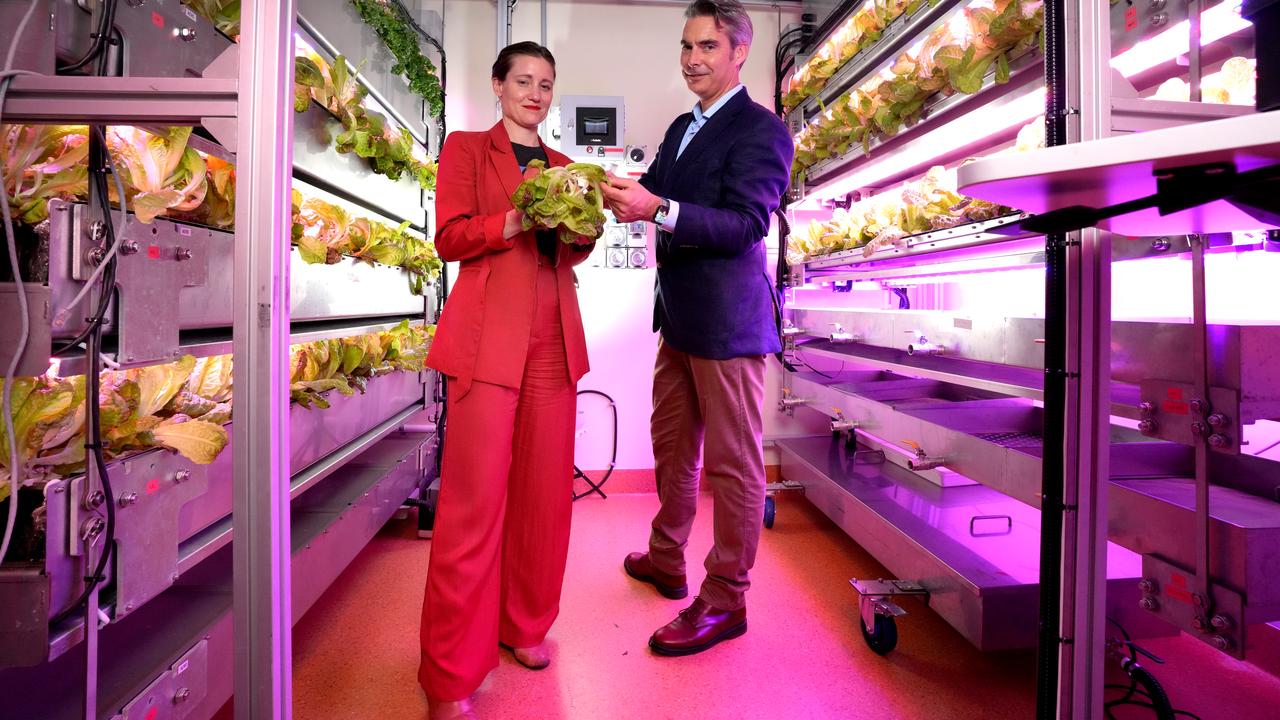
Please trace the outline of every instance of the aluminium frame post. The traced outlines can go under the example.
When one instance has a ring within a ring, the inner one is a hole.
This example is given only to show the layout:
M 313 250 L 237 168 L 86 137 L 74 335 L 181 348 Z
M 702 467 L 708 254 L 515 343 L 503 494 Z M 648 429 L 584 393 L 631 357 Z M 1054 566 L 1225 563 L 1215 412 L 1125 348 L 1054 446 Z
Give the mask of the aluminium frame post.
M 1066 252 L 1067 299 L 1066 410 L 1064 461 L 1061 626 L 1058 717 L 1087 720 L 1103 716 L 1107 580 L 1107 491 L 1109 480 L 1110 428 L 1110 289 L 1111 235 L 1095 228 L 1072 233 Z M 1110 27 L 1108 10 L 1101 4 L 1087 0 L 1071 0 L 1066 7 L 1067 34 L 1065 71 L 1068 107 L 1075 110 L 1066 120 L 1067 142 L 1089 142 L 1109 136 L 1111 117 Z
M 291 582 L 288 355 L 289 345 L 289 255 L 293 114 L 292 105 L 294 0 L 259 0 L 244 4 L 239 54 L 237 177 L 233 350 L 238 402 L 233 430 L 234 456 L 234 579 L 235 715 L 238 720 L 282 720 L 291 717 Z

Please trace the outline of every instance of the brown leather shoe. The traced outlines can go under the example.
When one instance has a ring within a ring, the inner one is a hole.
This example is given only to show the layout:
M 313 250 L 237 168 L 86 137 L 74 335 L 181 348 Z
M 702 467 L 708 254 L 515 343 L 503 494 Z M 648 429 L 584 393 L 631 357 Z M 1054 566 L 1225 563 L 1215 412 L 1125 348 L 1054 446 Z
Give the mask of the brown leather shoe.
M 652 566 L 648 553 L 630 553 L 624 560 L 623 567 L 627 574 L 634 579 L 653 585 L 661 595 L 669 599 L 682 599 L 688 596 L 688 587 L 685 575 L 670 575 L 656 569 Z
M 649 644 L 653 651 L 661 655 L 674 656 L 690 655 L 706 650 L 723 641 L 741 636 L 747 629 L 745 608 L 727 612 L 713 607 L 696 596 L 693 603 L 679 614 L 675 620 L 655 632 L 650 639 Z

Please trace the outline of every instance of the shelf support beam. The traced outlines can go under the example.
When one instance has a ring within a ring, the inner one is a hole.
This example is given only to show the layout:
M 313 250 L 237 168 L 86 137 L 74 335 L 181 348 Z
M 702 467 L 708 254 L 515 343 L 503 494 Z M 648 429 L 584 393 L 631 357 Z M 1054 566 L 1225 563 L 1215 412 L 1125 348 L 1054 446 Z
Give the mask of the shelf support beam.
M 238 82 L 234 79 L 67 76 L 21 76 L 13 79 L 5 100 L 4 117 L 7 122 L 46 123 L 81 123 L 133 125 L 201 125 L 205 118 L 234 118 L 237 113 Z

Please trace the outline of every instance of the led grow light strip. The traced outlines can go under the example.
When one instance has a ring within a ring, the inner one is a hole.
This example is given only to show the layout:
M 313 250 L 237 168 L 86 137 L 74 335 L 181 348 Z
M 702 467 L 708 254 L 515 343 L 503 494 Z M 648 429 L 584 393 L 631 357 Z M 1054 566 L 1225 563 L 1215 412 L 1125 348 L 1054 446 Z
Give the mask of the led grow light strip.
M 1127 78 L 1131 77 L 1181 56 L 1189 51 L 1189 21 L 1184 20 L 1155 36 L 1144 40 L 1111 60 L 1111 67 Z M 1205 46 L 1252 26 L 1240 16 L 1241 0 L 1228 0 L 1205 11 L 1201 16 L 1201 47 Z

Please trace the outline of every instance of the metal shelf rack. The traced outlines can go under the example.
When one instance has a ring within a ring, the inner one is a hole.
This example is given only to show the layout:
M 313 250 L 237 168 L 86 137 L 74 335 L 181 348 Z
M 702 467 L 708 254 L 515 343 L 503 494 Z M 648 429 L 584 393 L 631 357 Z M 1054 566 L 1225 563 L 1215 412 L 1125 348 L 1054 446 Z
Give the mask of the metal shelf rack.
M 440 439 L 434 425 L 439 379 L 431 370 L 373 377 L 362 395 L 329 394 L 327 411 L 289 404 L 289 345 L 384 330 L 402 321 L 432 322 L 441 303 L 436 286 L 413 296 L 404 270 L 344 260 L 334 265 L 307 265 L 288 244 L 290 184 L 352 212 L 393 226 L 407 220 L 418 237 L 430 237 L 432 196 L 407 177 L 397 182 L 373 174 L 366 162 L 315 142 L 331 119 L 318 105 L 296 115 L 291 103 L 294 33 L 323 54 L 362 57 L 378 42 L 369 28 L 335 37 L 335 30 L 361 23 L 350 6 L 313 0 L 268 0 L 245 5 L 240 42 L 235 45 L 181 5 L 120 5 L 117 27 L 159 23 L 199 39 L 177 56 L 168 45 L 137 34 L 112 51 L 118 77 L 20 76 L 11 86 L 4 108 L 5 122 L 196 126 L 190 146 L 238 164 L 235 233 L 162 219 L 131 224 L 127 236 L 141 251 L 120 258 L 120 286 L 109 321 L 108 349 L 127 367 L 169 361 L 176 355 L 234 355 L 237 399 L 230 444 L 211 465 L 199 466 L 161 449 L 118 458 L 107 469 L 118 504 L 115 555 L 104 583 L 91 594 L 86 614 L 104 622 L 84 624 L 80 615 L 53 627 L 48 619 L 78 594 L 102 543 L 79 542 L 81 523 L 101 518 L 102 508 L 83 502 L 99 484 L 94 471 L 49 482 L 41 562 L 4 564 L 0 588 L 8 621 L 0 649 L 0 682 L 33 689 L 6 707 L 22 717 L 62 718 L 211 717 L 236 690 L 238 711 L 256 717 L 288 716 L 289 628 L 407 497 L 423 491 L 434 475 Z M 27 285 L 36 300 L 59 308 L 88 276 L 81 261 L 88 206 L 54 202 L 48 232 L 52 271 L 47 285 Z M 395 75 L 363 68 L 355 77 L 369 89 L 368 105 L 405 129 L 432 154 L 440 140 L 421 103 Z M 72 2 L 54 0 L 50 33 L 76 36 L 62 22 L 84 23 L 89 16 Z M 52 45 L 41 31 L 21 38 L 44 49 L 19 55 L 52 74 Z M 72 335 L 80 328 L 52 328 L 46 314 L 35 325 L 41 343 Z M 64 358 L 58 370 L 63 376 L 85 371 L 83 358 Z
M 1055 662 L 1046 674 L 1071 692 L 1044 697 L 1043 716 L 1090 718 L 1101 714 L 1102 619 L 1116 617 L 1138 637 L 1192 631 L 1239 658 L 1244 648 L 1244 625 L 1280 618 L 1280 587 L 1256 568 L 1280 546 L 1280 507 L 1267 495 L 1278 466 L 1240 451 L 1245 425 L 1280 417 L 1269 358 L 1280 339 L 1272 324 L 1210 324 L 1203 318 L 1124 322 L 1107 320 L 1111 262 L 1177 257 L 1202 265 L 1205 254 L 1246 251 L 1244 246 L 1214 248 L 1194 234 L 1202 229 L 1133 223 L 1120 229 L 1137 239 L 1120 240 L 1092 231 L 1065 238 L 1009 229 L 1027 218 L 1022 213 L 914 236 L 866 255 L 858 248 L 791 264 L 783 333 L 791 371 L 784 373 L 779 412 L 822 418 L 823 437 L 776 440 L 784 476 L 900 579 L 885 584 L 857 578 L 864 636 L 875 653 L 892 650 L 898 595 L 928 595 L 930 606 L 981 649 L 1034 645 Z M 960 193 L 1033 213 L 1090 199 L 1060 194 L 1068 181 L 1043 178 L 1049 158 L 1083 165 L 1087 156 L 1123 163 L 1127 147 L 1149 147 L 1177 156 L 1208 146 L 1238 146 L 1274 126 L 1247 108 L 1145 99 L 1107 69 L 1099 33 L 1083 30 L 1066 47 L 1077 95 L 1067 99 L 1073 140 L 1096 141 L 1025 154 L 1004 153 L 960 167 Z M 1044 56 L 1035 51 L 1016 62 L 1009 83 L 996 86 L 990 76 L 975 95 L 937 98 L 918 123 L 862 153 L 860 147 L 811 167 L 797 215 L 820 217 L 825 207 L 845 204 L 941 165 L 1008 145 L 1015 129 L 945 144 L 936 139 L 983 116 L 1057 88 L 1041 74 Z M 1067 322 L 1050 306 L 1051 317 L 949 308 L 943 289 L 967 273 L 1041 267 L 1063 288 L 1065 267 L 1072 268 Z M 1232 629 L 1210 636 L 1193 628 L 1192 616 L 1164 610 L 1150 589 L 1170 580 L 1172 567 L 1195 568 L 1204 549 L 1193 540 L 1212 533 L 1218 606 Z M 1188 397 L 1200 380 L 1220 417 L 1220 447 L 1206 462 L 1168 397 Z M 869 294 L 840 292 L 876 287 L 911 292 L 912 310 L 867 309 Z M 1064 5 L 1076 29 L 1102 25 L 1106 9 L 1051 1 L 1059 20 Z M 1046 201 L 1039 204 L 983 187 L 1012 176 L 1027 176 L 1021 189 Z M 997 548 L 1012 535 L 1039 549 L 1014 553 Z M 1266 141 L 1246 152 L 1255 166 L 1274 153 Z M 845 77 L 852 63 L 837 73 L 844 88 L 859 86 L 870 76 Z M 1049 351 L 1065 353 L 1066 331 L 1072 332 L 1069 359 L 1061 370 Z M 1199 361 L 1189 351 L 1203 334 L 1213 341 Z M 1009 630 L 991 622 L 990 609 L 1011 620 Z M 902 48 L 921 38 L 894 34 L 891 42 Z M 1211 501 L 1197 506 L 1193 496 L 1211 486 Z M 1053 494 L 1053 476 L 1066 479 L 1064 495 Z M 1044 633 L 1075 642 L 1053 648 Z M 1065 418 L 1065 436 L 1046 429 Z M 796 123 L 811 100 L 788 117 Z M 1080 176 L 1081 193 L 1096 178 Z M 1036 595 L 1052 601 L 1037 612 Z M 974 532 L 994 528 L 995 541 Z M 1257 229 L 1257 220 L 1230 229 Z

